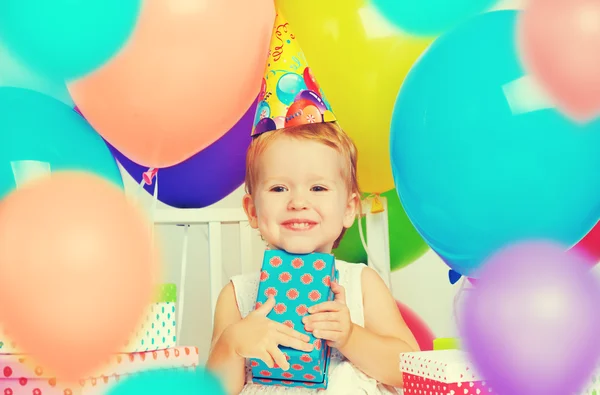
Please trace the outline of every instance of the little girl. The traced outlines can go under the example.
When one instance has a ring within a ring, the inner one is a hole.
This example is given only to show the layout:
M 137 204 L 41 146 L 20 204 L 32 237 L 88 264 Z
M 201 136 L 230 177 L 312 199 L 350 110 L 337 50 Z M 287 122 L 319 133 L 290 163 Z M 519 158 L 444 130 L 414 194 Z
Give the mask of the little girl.
M 360 208 L 360 193 L 357 182 L 357 154 L 355 145 L 339 127 L 332 112 L 308 67 L 297 67 L 306 61 L 297 47 L 290 50 L 287 46 L 296 44 L 287 24 L 278 14 L 273 35 L 272 49 L 257 111 L 257 121 L 247 156 L 246 189 L 243 205 L 251 226 L 258 230 L 270 249 L 281 249 L 293 254 L 330 253 L 339 243 L 346 229 L 352 225 Z M 383 281 L 376 272 L 363 264 L 351 264 L 336 259 L 336 266 L 339 271 L 339 283 L 332 283 L 335 300 L 310 307 L 308 315 L 304 317 L 304 330 L 327 342 L 333 348 L 329 368 L 327 394 L 339 395 L 358 394 L 394 394 L 403 383 L 398 361 L 400 353 L 418 350 L 417 342 L 402 318 L 392 295 Z M 315 389 L 268 386 L 252 382 L 249 358 L 262 359 L 270 368 L 276 364 L 286 371 L 289 367 L 279 345 L 309 352 L 313 349 L 308 336 L 265 317 L 277 302 L 272 298 L 255 310 L 260 272 L 234 276 L 223 289 L 217 301 L 211 350 L 206 367 L 219 375 L 230 394 L 257 394 L 276 393 L 315 394 Z M 289 88 L 290 73 L 304 79 L 307 88 L 290 96 L 283 88 Z M 289 34 L 284 42 L 281 32 Z

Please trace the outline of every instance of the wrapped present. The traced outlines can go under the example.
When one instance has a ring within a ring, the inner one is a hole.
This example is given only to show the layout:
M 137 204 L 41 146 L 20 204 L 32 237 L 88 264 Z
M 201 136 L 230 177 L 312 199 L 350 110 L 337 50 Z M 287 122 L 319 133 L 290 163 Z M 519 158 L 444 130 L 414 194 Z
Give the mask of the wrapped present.
M 494 393 L 492 384 L 488 382 L 474 369 L 473 364 L 469 361 L 467 352 L 456 349 L 445 349 L 443 350 L 403 353 L 400 357 L 400 368 L 403 374 L 404 388 L 404 394 L 443 395 L 478 395 Z M 578 393 L 570 395 L 600 395 L 600 367 L 592 376 L 587 384 Z M 457 342 L 451 345 L 456 346 Z
M 272 369 L 268 368 L 261 360 L 251 359 L 253 381 L 268 385 L 277 385 L 293 387 L 327 388 L 327 373 L 331 350 L 324 341 L 315 338 L 312 333 L 305 331 L 302 319 L 308 312 L 308 307 L 330 300 L 334 297 L 330 284 L 332 279 L 337 281 L 338 273 L 335 267 L 335 258 L 332 254 L 315 253 L 303 255 L 293 255 L 281 250 L 266 250 L 264 256 L 256 304 L 256 308 L 264 303 L 270 295 L 275 297 L 276 305 L 268 315 L 270 319 L 283 323 L 300 332 L 307 334 L 314 345 L 313 351 L 309 353 L 286 347 L 280 347 L 291 367 L 287 372 L 277 366 Z
M 416 394 L 445 395 L 459 394 L 464 395 L 475 395 L 493 393 L 492 388 L 475 370 L 466 353 L 460 350 L 443 350 L 403 353 L 400 357 L 400 368 L 403 374 L 404 390 L 405 395 Z
M 139 326 L 126 345 L 119 351 L 124 352 L 137 352 L 158 350 L 172 348 L 176 346 L 176 284 L 162 284 L 157 291 L 153 303 L 149 305 Z M 10 338 L 10 334 L 6 333 L 0 327 L 0 354 L 22 354 L 18 346 Z
M 176 347 L 176 284 L 163 284 L 160 288 L 155 299 L 155 303 L 148 306 L 141 324 L 132 338 L 124 347 L 121 351 L 125 353 L 160 350 Z
M 199 362 L 199 355 L 197 347 L 178 347 L 174 348 L 155 351 L 116 354 L 112 355 L 101 368 L 83 379 L 89 379 L 97 377 L 131 374 L 137 372 L 153 369 L 159 369 L 197 366 Z M 0 355 L 0 378 L 5 379 L 17 379 L 22 377 L 40 379 L 50 379 L 54 378 L 54 374 L 48 369 L 42 366 L 37 365 L 33 359 L 29 356 L 23 355 Z
M 81 380 L 75 383 L 66 383 L 55 379 L 29 378 L 23 377 L 16 379 L 0 379 L 0 394 L 9 395 L 104 395 L 110 388 L 126 378 L 139 375 L 148 372 L 144 371 L 123 375 L 100 376 Z M 173 367 L 173 369 L 195 369 L 195 366 L 183 366 L 181 367 Z

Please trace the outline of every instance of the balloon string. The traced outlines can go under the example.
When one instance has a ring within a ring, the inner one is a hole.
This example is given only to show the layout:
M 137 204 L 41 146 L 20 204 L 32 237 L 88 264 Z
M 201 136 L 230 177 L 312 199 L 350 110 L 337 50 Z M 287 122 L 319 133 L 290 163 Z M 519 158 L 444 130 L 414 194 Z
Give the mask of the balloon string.
M 362 213 L 358 213 L 358 226 L 360 239 L 363 247 L 367 255 L 367 262 L 366 262 L 368 265 L 368 259 L 371 259 L 373 266 L 377 267 L 381 267 L 377 264 L 377 261 L 373 256 L 369 249 L 365 239 L 362 224 Z
M 460 300 L 462 298 L 463 294 L 466 290 L 465 286 L 468 279 L 467 277 L 463 277 L 458 291 L 455 296 L 453 302 L 453 317 L 455 324 L 458 328 L 460 327 L 459 322 L 459 316 L 458 312 Z
M 151 224 L 152 226 L 151 231 L 152 229 L 151 236 L 152 243 L 154 246 L 155 240 L 155 225 L 154 223 L 156 210 L 157 206 L 158 196 L 158 173 L 157 171 L 154 175 L 155 179 L 155 185 L 154 189 L 152 205 L 151 212 Z

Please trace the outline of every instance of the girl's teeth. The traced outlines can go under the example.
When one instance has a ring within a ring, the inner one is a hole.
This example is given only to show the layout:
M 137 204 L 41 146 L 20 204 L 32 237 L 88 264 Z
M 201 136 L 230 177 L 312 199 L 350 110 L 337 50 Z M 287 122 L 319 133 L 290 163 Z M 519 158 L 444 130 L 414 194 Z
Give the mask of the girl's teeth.
M 294 223 L 293 222 L 292 227 L 297 228 L 304 228 L 309 226 L 309 224 L 307 223 Z

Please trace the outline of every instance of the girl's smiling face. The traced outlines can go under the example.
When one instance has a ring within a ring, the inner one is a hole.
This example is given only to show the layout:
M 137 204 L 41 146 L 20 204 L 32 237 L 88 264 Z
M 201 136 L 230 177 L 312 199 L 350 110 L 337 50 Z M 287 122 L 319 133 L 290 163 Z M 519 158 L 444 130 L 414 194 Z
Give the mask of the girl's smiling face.
M 358 202 L 355 194 L 350 194 L 343 176 L 343 157 L 335 149 L 317 141 L 298 139 L 282 135 L 272 142 L 258 158 L 258 178 L 252 196 L 248 194 L 244 196 L 243 204 L 252 228 L 257 228 L 270 247 L 300 254 L 315 252 L 330 253 L 334 243 L 344 228 L 350 227 L 354 220 Z

